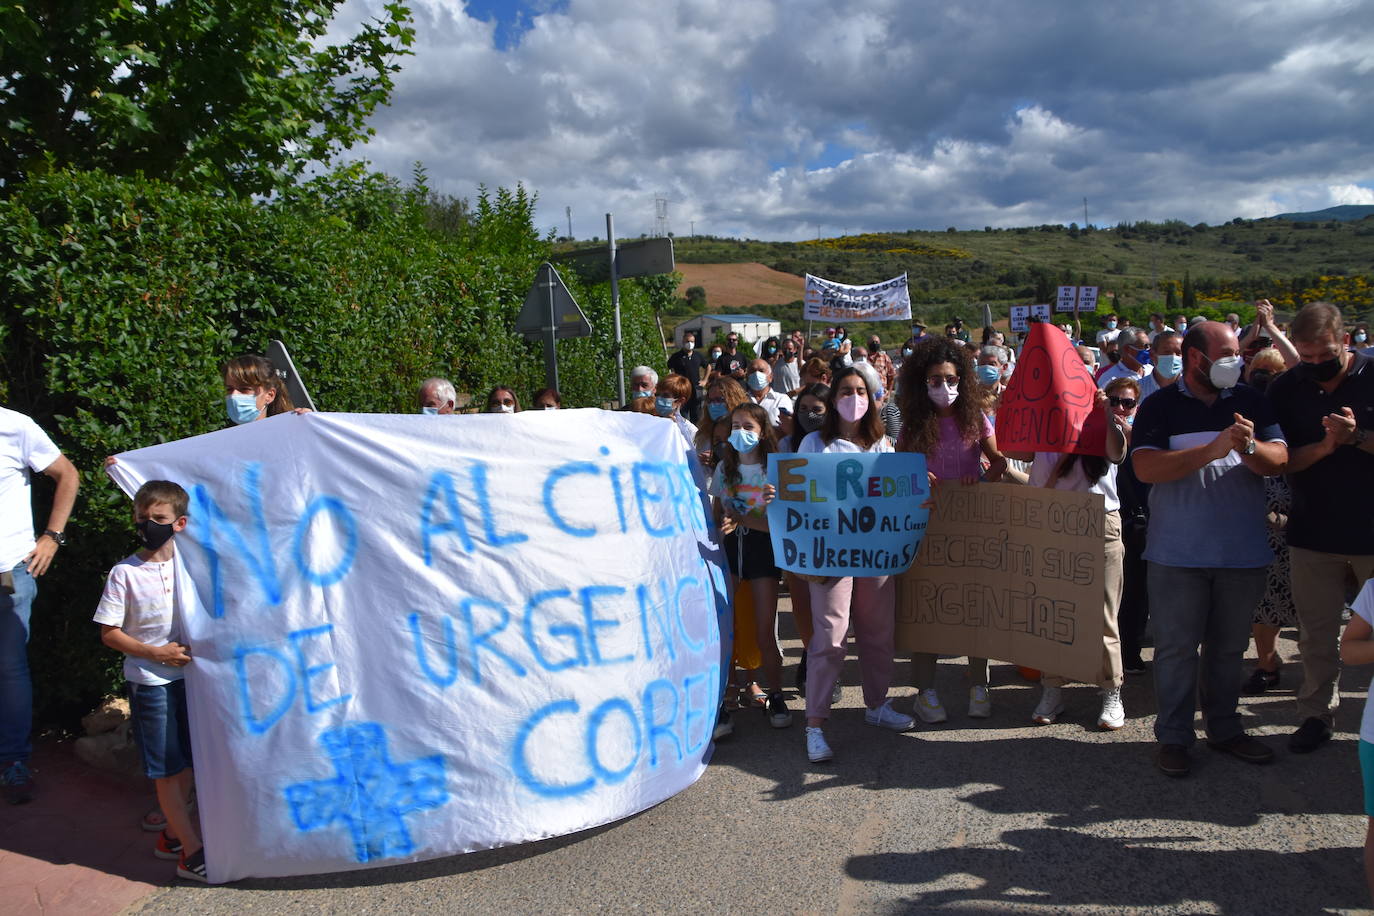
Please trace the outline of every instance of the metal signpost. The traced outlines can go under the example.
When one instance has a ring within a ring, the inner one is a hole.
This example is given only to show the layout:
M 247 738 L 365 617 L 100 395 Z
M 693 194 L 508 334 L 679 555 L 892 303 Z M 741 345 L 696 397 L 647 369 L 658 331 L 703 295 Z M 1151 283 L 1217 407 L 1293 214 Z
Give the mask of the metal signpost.
M 543 339 L 547 386 L 558 390 L 558 383 L 556 348 L 555 343 L 558 338 L 590 336 L 592 328 L 553 265 L 545 261 L 540 267 L 515 324 L 515 330 L 530 338 Z
M 594 283 L 610 280 L 614 323 L 614 345 L 617 375 L 617 394 L 620 404 L 625 404 L 625 384 L 619 290 L 619 279 L 670 273 L 675 270 L 675 263 L 672 239 L 667 237 L 648 239 L 617 246 L 612 214 L 605 215 L 608 241 L 606 255 L 599 249 L 586 249 L 557 255 L 552 259 L 571 266 L 586 282 Z

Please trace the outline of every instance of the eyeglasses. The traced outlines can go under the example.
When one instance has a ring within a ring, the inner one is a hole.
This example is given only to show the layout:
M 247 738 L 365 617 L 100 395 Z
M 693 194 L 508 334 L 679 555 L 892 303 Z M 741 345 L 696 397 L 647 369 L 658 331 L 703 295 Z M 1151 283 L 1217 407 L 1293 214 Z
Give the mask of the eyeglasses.
M 1108 400 L 1111 406 L 1115 407 L 1119 407 L 1127 409 L 1132 409 L 1137 406 L 1138 400 L 1134 398 L 1123 398 L 1109 395 Z

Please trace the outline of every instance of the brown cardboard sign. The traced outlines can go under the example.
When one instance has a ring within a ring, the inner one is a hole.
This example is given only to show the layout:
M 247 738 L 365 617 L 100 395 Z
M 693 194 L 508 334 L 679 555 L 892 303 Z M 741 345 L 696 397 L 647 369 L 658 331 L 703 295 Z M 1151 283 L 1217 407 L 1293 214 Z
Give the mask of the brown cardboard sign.
M 1102 495 L 1004 484 L 961 485 L 943 482 L 936 490 L 927 530 L 914 565 L 897 579 L 896 642 L 900 649 L 999 659 L 1092 684 L 1102 677 L 1105 538 L 1104 501 Z

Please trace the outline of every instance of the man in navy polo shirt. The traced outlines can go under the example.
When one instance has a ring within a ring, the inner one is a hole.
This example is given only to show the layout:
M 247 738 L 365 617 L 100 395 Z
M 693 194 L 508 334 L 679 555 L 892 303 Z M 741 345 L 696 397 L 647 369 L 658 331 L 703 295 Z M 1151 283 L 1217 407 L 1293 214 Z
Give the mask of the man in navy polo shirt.
M 1266 539 L 1264 477 L 1283 472 L 1288 450 L 1268 400 L 1257 390 L 1237 383 L 1241 368 L 1237 335 L 1227 324 L 1203 321 L 1188 331 L 1182 345 L 1184 368 L 1179 382 L 1155 393 L 1141 405 L 1134 424 L 1132 459 L 1138 479 L 1153 486 L 1149 497 L 1150 521 L 1144 558 L 1148 563 L 1147 583 L 1155 640 L 1154 670 L 1158 713 L 1155 725 L 1157 766 L 1168 776 L 1185 776 L 1190 770 L 1188 750 L 1194 742 L 1194 696 L 1201 702 L 1208 746 L 1253 763 L 1269 763 L 1273 750 L 1242 731 L 1237 705 L 1253 612 L 1265 590 L 1267 566 L 1273 558 Z M 1198 646 L 1202 646 L 1200 678 Z
M 1291 450 L 1287 471 L 1294 500 L 1286 531 L 1289 545 L 1292 592 L 1299 621 L 1303 682 L 1297 696 L 1300 726 L 1289 739 L 1290 750 L 1299 753 L 1311 752 L 1331 737 L 1334 712 L 1338 706 L 1339 638 L 1346 572 L 1351 569 L 1360 583 L 1374 575 L 1374 427 L 1374 357 L 1346 350 L 1341 311 L 1329 303 L 1310 303 L 1293 320 L 1289 334 L 1302 362 L 1273 381 L 1268 393 Z

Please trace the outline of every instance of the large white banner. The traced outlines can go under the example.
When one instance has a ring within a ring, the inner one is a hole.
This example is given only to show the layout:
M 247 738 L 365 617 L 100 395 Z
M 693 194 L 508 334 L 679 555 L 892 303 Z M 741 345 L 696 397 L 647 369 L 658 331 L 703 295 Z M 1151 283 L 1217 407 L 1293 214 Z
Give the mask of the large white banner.
M 911 312 L 907 274 L 880 283 L 860 286 L 841 284 L 808 274 L 805 279 L 803 320 L 867 321 L 910 320 Z
M 722 627 L 730 614 L 721 559 L 682 437 L 673 424 L 653 416 L 581 410 L 466 416 L 293 414 L 119 455 L 110 473 L 128 494 L 149 478 L 176 480 L 191 494 L 190 525 L 177 539 L 180 600 L 193 662 L 186 668 L 197 785 L 210 880 L 314 873 L 412 861 L 563 834 L 623 818 L 672 796 L 694 782 L 708 761 L 721 681 Z

